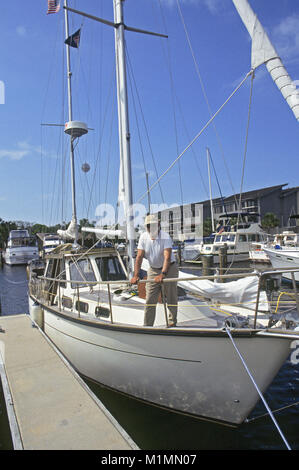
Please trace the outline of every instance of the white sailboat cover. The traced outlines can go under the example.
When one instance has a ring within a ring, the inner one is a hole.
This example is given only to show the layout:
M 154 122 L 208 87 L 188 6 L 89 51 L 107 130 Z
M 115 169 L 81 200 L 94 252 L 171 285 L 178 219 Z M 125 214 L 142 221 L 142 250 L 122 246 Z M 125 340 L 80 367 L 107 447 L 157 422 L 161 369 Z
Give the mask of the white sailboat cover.
M 189 274 L 181 271 L 179 271 L 179 277 L 178 286 L 192 293 L 200 295 L 210 301 L 234 306 L 239 305 L 251 309 L 255 309 L 257 297 L 259 280 L 257 275 L 246 277 L 233 281 L 222 283 L 204 279 L 188 280 L 184 280 L 193 276 Z M 265 291 L 260 291 L 258 310 L 269 312 L 269 305 L 266 293 Z M 149 267 L 149 262 L 144 258 L 141 267 L 146 272 Z
M 83 226 L 82 231 L 85 232 L 95 233 L 98 238 L 107 237 L 113 238 L 117 236 L 123 238 L 124 238 L 124 232 L 121 230 L 106 229 L 98 227 L 84 227 Z
M 66 230 L 57 230 L 57 234 L 64 240 L 74 240 L 76 237 L 76 229 L 77 231 L 76 223 L 74 219 L 73 218 Z
M 278 54 L 259 20 L 249 4 L 247 0 L 232 0 L 238 12 L 252 39 L 251 64 L 253 70 L 263 64 L 265 64 L 272 78 L 281 92 L 283 96 L 292 110 L 297 120 L 299 120 L 299 91 L 287 72 Z
M 183 280 L 178 282 L 178 285 L 184 289 L 198 294 L 210 300 L 234 306 L 238 304 L 251 309 L 255 309 L 257 297 L 259 279 L 258 276 L 245 277 L 237 280 L 224 283 L 216 282 L 209 280 L 198 280 L 184 281 L 184 278 L 190 278 L 190 274 L 179 271 L 179 278 Z M 265 291 L 261 291 L 259 301 L 259 310 L 265 311 L 269 311 L 269 305 Z

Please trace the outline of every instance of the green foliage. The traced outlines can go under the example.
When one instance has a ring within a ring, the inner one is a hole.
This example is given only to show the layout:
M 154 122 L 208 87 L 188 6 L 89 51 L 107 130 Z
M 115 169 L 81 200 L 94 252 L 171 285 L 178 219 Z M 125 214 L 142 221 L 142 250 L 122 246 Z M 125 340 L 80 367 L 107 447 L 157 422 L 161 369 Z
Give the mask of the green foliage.
M 206 218 L 203 223 L 203 236 L 206 237 L 210 236 L 212 233 L 213 232 L 212 227 L 212 222 L 211 218 Z
M 270 213 L 266 213 L 261 222 L 262 227 L 266 229 L 271 228 L 273 228 L 279 226 L 279 220 L 277 216 L 273 213 L 269 212 Z
M 18 228 L 18 226 L 16 222 L 14 221 L 5 221 L 0 218 L 0 247 L 4 249 L 4 245 L 7 240 L 10 230 L 14 230 Z

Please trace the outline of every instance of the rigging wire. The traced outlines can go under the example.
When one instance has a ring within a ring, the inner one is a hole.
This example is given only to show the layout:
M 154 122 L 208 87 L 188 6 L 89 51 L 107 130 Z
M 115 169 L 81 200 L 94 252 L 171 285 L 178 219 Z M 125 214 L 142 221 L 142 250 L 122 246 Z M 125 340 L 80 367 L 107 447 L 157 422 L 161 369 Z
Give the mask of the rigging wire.
M 147 126 L 139 93 L 132 67 L 129 54 L 127 49 L 126 47 L 126 51 L 128 62 L 128 70 L 130 70 L 131 76 L 133 80 L 136 95 L 138 102 L 141 115 L 148 143 L 151 156 L 154 169 L 156 176 L 157 180 L 158 178 L 158 172 L 152 147 Z M 162 188 L 159 182 L 158 182 L 161 198 L 163 203 L 165 203 L 165 201 L 163 193 Z
M 209 111 L 210 117 L 213 115 L 212 110 L 210 105 L 205 87 L 202 79 L 197 61 L 195 55 L 190 38 L 182 12 L 179 2 L 179 0 L 177 0 L 177 4 L 179 15 L 181 19 L 186 36 L 186 37 L 195 66 L 196 72 L 198 76 L 204 97 Z M 236 194 L 230 175 L 227 164 L 225 159 L 224 152 L 220 137 L 216 127 L 215 123 L 213 123 L 214 130 L 216 135 L 217 141 L 220 148 L 221 154 L 226 170 L 231 187 L 234 195 Z M 236 197 L 235 199 L 236 203 L 237 203 Z
M 174 81 L 171 64 L 171 55 L 170 50 L 169 43 L 167 40 L 166 53 L 166 62 L 168 70 L 170 82 L 171 98 L 173 113 L 174 127 L 176 146 L 176 153 L 179 154 L 178 132 L 177 125 L 177 121 L 175 105 L 175 98 L 176 96 L 175 92 Z M 183 191 L 182 184 L 181 169 L 180 160 L 178 163 L 178 170 L 180 190 L 181 200 L 181 205 L 183 205 Z M 165 34 L 168 36 L 167 31 L 166 23 L 161 4 L 161 1 L 159 0 L 160 9 L 164 27 Z M 163 50 L 165 54 L 165 50 L 163 46 Z
M 131 69 L 128 70 L 128 75 L 131 93 L 132 104 L 134 109 L 136 124 L 137 129 L 138 137 L 140 148 L 142 158 L 144 173 L 145 177 L 146 176 L 148 172 L 146 165 L 144 153 L 143 149 L 141 136 L 140 129 L 137 117 L 137 113 L 135 101 L 133 92 L 132 88 Z M 128 57 L 128 52 L 126 48 L 126 54 Z
M 110 128 L 110 132 L 108 144 L 107 159 L 107 172 L 106 183 L 104 201 L 105 205 L 107 204 L 108 184 L 109 180 L 110 166 L 111 155 L 112 149 L 112 143 L 113 127 L 115 115 L 115 107 L 113 107 L 111 118 Z
M 144 199 L 147 195 L 161 180 L 173 167 L 181 158 L 186 152 L 190 148 L 213 121 L 226 105 L 232 98 L 245 82 L 252 73 L 251 69 L 244 78 L 231 94 L 204 126 L 197 134 L 193 139 L 181 153 L 182 154 L 178 155 L 171 165 L 166 169 L 156 181 L 148 190 L 148 191 L 141 196 L 138 200 L 137 203 Z
M 245 169 L 246 159 L 247 155 L 248 143 L 249 130 L 251 114 L 252 105 L 253 85 L 253 81 L 255 76 L 253 71 L 251 75 L 251 82 L 250 91 L 249 104 L 248 115 L 246 131 L 245 144 L 243 162 L 242 173 L 240 189 L 239 202 L 239 207 L 238 205 L 239 211 L 239 216 L 242 206 L 242 195 L 244 179 Z
M 88 206 L 87 211 L 87 218 L 89 217 L 89 213 L 91 205 L 92 194 L 94 190 L 95 181 L 97 169 L 99 162 L 100 162 L 101 154 L 103 139 L 103 135 L 106 122 L 106 118 L 108 113 L 108 111 L 111 107 L 110 105 L 110 101 L 112 98 L 112 89 L 114 82 L 113 78 L 114 72 L 113 74 L 114 70 L 112 66 L 111 80 L 109 81 L 110 85 L 109 91 L 108 91 L 106 104 L 103 117 L 102 126 L 100 133 L 99 143 L 98 148 L 97 155 L 95 163 L 95 167 L 94 172 L 93 179 L 91 187 L 91 192 Z
M 250 93 L 249 97 L 248 114 L 246 130 L 245 143 L 243 161 L 242 169 L 242 173 L 240 189 L 238 209 L 237 224 L 237 228 L 240 222 L 241 217 L 242 201 L 242 195 L 244 178 L 245 170 L 246 159 L 247 155 L 248 143 L 249 130 L 251 114 L 252 106 L 253 87 L 254 75 L 254 70 L 252 70 L 251 75 Z M 229 272 L 230 269 L 233 264 L 235 258 L 236 252 L 236 245 L 235 243 L 231 262 L 227 269 L 226 269 L 225 273 Z
M 221 189 L 220 185 L 216 171 L 215 167 L 211 154 L 209 154 L 210 158 L 213 168 L 217 184 L 221 198 L 222 202 L 226 215 L 227 215 L 227 212 L 225 207 L 224 200 Z

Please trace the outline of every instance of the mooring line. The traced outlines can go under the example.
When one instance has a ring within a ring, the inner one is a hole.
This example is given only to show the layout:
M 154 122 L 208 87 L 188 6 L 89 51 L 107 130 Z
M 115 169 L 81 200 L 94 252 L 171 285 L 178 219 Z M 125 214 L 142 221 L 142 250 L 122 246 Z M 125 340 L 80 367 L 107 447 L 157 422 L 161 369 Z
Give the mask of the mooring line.
M 225 329 L 236 351 L 239 356 L 244 367 L 251 380 L 266 408 L 274 424 L 278 431 L 288 450 L 292 450 L 288 443 L 281 430 L 271 410 L 262 394 L 257 385 L 244 359 L 242 355 L 238 349 L 234 341 L 230 331 L 228 327 L 226 325 Z

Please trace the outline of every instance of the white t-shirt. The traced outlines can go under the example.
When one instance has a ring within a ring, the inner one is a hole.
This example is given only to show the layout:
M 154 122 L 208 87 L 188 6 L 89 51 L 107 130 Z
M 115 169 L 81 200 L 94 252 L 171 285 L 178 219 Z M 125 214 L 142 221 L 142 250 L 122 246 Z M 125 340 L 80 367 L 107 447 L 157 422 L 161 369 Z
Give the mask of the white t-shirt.
M 172 242 L 171 237 L 167 233 L 160 230 L 160 231 L 156 239 L 151 239 L 150 235 L 147 231 L 143 233 L 140 237 L 138 245 L 138 249 L 144 250 L 145 254 L 144 256 L 148 261 L 151 267 L 156 268 L 162 268 L 164 261 L 164 249 L 172 248 Z M 171 262 L 175 261 L 174 253 L 171 253 Z

